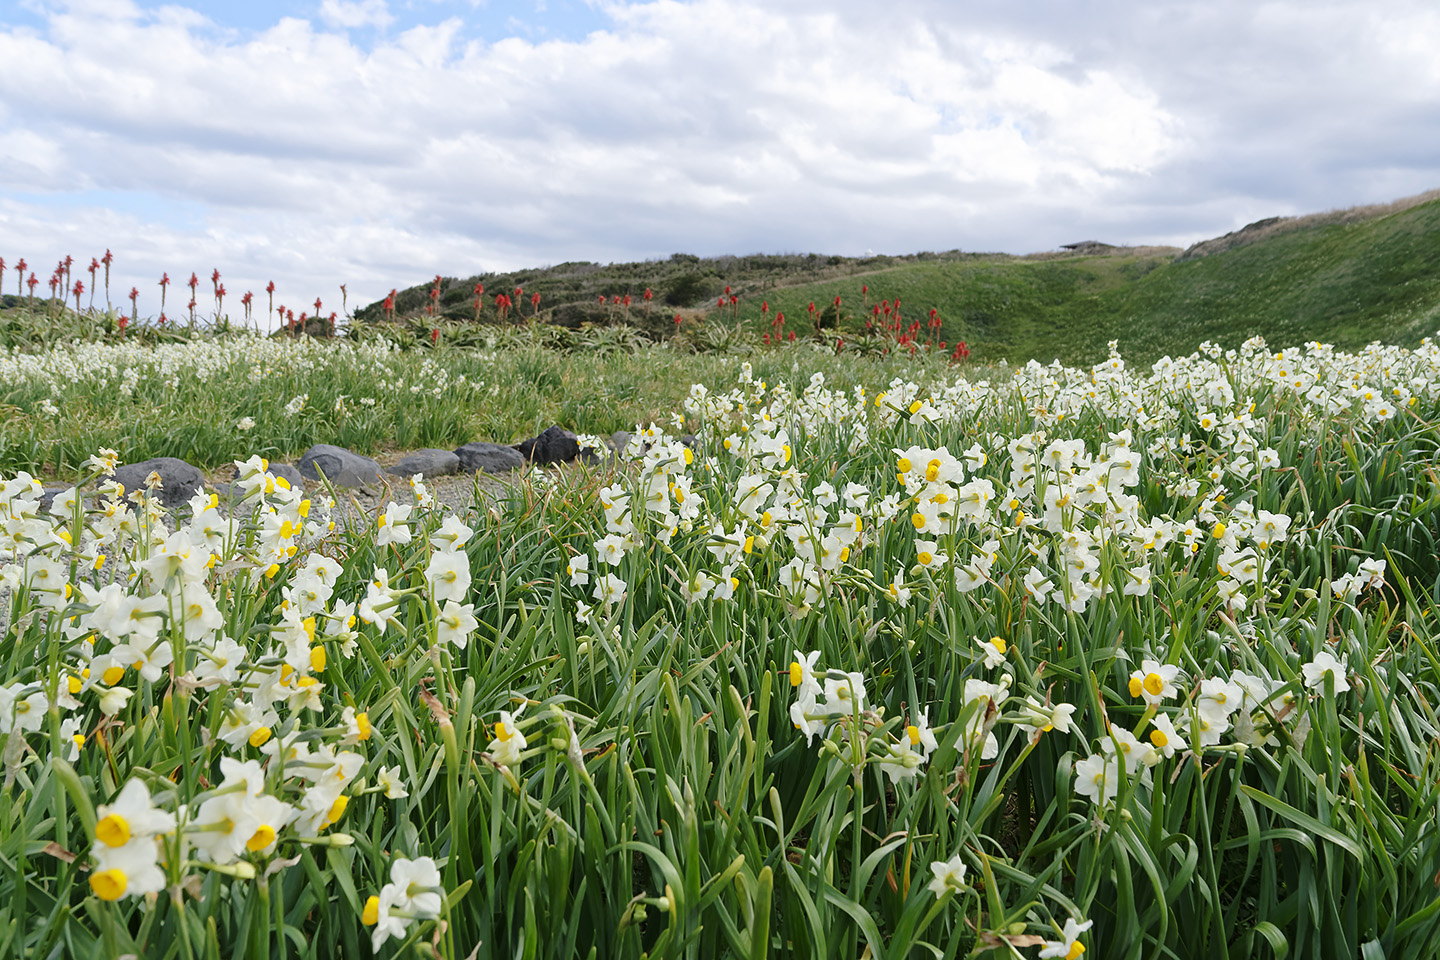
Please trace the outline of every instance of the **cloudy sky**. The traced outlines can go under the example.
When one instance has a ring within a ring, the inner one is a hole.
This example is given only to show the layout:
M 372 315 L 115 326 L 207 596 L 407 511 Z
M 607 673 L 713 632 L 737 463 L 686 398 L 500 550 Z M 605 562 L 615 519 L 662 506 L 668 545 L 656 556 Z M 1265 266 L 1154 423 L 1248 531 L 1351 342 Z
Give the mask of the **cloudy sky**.
M 1185 245 L 1261 218 L 1384 201 L 1440 187 L 1440 11 L 1433 0 L 1142 0 L 632 0 L 68 0 L 0 0 L 0 242 L 5 292 L 14 292 L 14 261 L 26 257 L 42 285 L 58 258 L 116 255 L 112 291 L 140 287 L 142 315 L 158 312 L 158 276 L 220 273 L 232 296 L 274 280 L 280 302 L 338 305 L 342 282 L 353 306 L 439 273 L 456 276 L 573 260 L 618 261 L 691 253 L 814 252 L 852 255 L 956 249 L 1027 253 L 1078 240 Z

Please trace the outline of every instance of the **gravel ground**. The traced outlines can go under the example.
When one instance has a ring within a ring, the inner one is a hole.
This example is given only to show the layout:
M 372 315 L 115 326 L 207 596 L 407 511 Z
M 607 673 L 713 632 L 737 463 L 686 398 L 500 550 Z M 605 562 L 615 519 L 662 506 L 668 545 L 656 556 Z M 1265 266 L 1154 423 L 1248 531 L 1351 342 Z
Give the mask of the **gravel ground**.
M 472 505 L 477 487 L 482 495 L 492 498 L 503 494 L 512 482 L 518 481 L 520 472 L 496 475 L 462 472 L 458 474 L 434 477 L 424 480 L 425 486 L 437 504 L 447 504 L 461 513 Z M 413 495 L 407 477 L 385 473 L 390 488 L 374 490 L 335 489 L 335 505 L 333 514 L 336 521 L 363 516 L 374 518 L 392 498 L 404 503 L 413 503 Z M 232 464 L 206 474 L 207 483 L 222 493 L 222 508 L 225 500 L 223 493 L 236 474 Z M 397 451 L 373 457 L 383 469 L 400 461 L 413 451 Z M 305 480 L 306 494 L 312 496 L 326 496 L 327 490 L 320 482 Z

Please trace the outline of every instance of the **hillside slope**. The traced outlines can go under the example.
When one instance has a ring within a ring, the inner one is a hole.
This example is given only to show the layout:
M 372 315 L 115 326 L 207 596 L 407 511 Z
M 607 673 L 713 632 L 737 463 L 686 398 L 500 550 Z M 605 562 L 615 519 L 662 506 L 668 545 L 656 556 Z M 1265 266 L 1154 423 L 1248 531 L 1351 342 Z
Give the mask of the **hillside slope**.
M 1317 340 L 1353 348 L 1375 340 L 1412 345 L 1440 328 L 1440 198 L 1365 209 L 1365 216 L 1319 215 L 1196 245 L 1179 258 L 1175 249 L 1116 249 L 1102 256 L 925 254 L 901 258 L 735 257 L 706 260 L 681 255 L 658 263 L 602 266 L 589 264 L 443 283 L 441 313 L 458 322 L 473 315 L 469 289 L 484 281 L 488 294 L 517 285 L 544 292 L 539 318 L 572 325 L 587 321 L 643 320 L 657 333 L 677 307 L 715 319 L 715 297 L 728 285 L 740 295 L 735 316 L 761 333 L 778 311 L 787 315 L 787 330 L 809 331 L 809 303 L 823 311 L 841 297 L 839 332 L 855 338 L 876 302 L 900 300 L 907 324 L 935 308 L 943 321 L 935 340 L 967 340 L 975 358 L 1091 363 L 1105 356 L 1107 340 L 1118 340 L 1125 355 L 1141 362 L 1192 351 L 1205 339 L 1230 347 L 1257 333 L 1279 347 Z M 425 284 L 397 297 L 399 312 L 421 308 L 430 288 Z M 632 295 L 629 312 L 598 304 L 599 296 Z M 641 294 L 648 285 L 657 293 L 651 308 L 642 312 Z M 377 304 L 361 312 L 361 318 L 377 317 Z

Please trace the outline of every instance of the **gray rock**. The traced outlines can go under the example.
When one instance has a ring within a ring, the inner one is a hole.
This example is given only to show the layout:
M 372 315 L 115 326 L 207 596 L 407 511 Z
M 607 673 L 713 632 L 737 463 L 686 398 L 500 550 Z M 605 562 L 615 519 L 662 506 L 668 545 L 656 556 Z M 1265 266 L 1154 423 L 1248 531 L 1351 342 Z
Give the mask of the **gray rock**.
M 458 448 L 454 451 L 463 470 L 474 472 L 482 471 L 493 474 L 524 468 L 524 458 L 518 450 L 509 446 L 485 442 L 473 442 Z
M 277 478 L 283 478 L 290 484 L 293 489 L 302 490 L 304 478 L 301 472 L 297 467 L 286 464 L 271 462 L 268 471 Z
M 545 428 L 538 436 L 514 445 L 526 459 L 537 464 L 548 464 L 574 461 L 579 454 L 579 447 L 577 435 L 557 425 Z
M 614 451 L 616 455 L 623 455 L 625 449 L 629 443 L 631 436 L 629 431 L 620 430 L 615 432 L 607 442 L 608 446 Z
M 456 453 L 448 450 L 431 449 L 427 448 L 414 452 L 387 469 L 388 473 L 409 478 L 418 473 L 427 478 L 458 473 L 461 466 L 460 458 Z
M 159 457 L 136 463 L 125 464 L 117 468 L 113 479 L 124 485 L 127 494 L 144 487 L 146 479 L 153 471 L 161 475 L 160 501 L 166 508 L 173 509 L 185 503 L 195 494 L 197 488 L 204 488 L 204 474 L 196 467 L 180 459 L 169 457 Z
M 354 488 L 379 487 L 382 482 L 381 468 L 375 460 L 354 453 L 344 448 L 327 444 L 318 444 L 311 447 L 297 463 L 300 474 L 307 479 L 320 480 L 322 475 L 337 487 Z

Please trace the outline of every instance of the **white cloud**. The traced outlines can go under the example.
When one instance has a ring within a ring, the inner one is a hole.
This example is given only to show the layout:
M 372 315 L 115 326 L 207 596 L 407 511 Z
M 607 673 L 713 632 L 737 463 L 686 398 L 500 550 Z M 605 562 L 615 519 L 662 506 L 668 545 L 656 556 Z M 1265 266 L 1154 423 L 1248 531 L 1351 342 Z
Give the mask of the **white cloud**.
M 773 250 L 1041 249 L 1086 236 L 1121 241 L 1192 240 L 1238 226 L 1232 219 L 1388 198 L 1440 182 L 1440 72 L 1432 55 L 1440 19 L 1420 3 L 1157 3 L 1109 16 L 1050 0 L 1030 15 L 930 0 L 897 1 L 879 18 L 868 2 L 708 0 L 602 4 L 612 26 L 580 40 L 474 42 L 460 17 L 389 33 L 394 18 L 383 0 L 323 0 L 315 22 L 290 18 L 244 36 L 177 6 L 147 14 L 128 2 L 86 2 L 52 12 L 44 32 L 0 28 L 0 186 L 15 199 L 0 206 L 6 258 L 52 259 L 108 246 L 142 275 L 218 268 L 244 282 L 324 292 L 346 282 L 358 300 L 434 275 L 583 259 Z M 146 216 L 73 202 L 54 204 L 77 191 L 154 199 Z M 364 25 L 381 29 L 367 46 L 344 32 Z
M 394 22 L 394 18 L 390 13 L 385 0 L 323 0 L 319 12 L 320 17 L 329 27 L 343 29 L 353 29 L 368 26 L 384 29 Z

